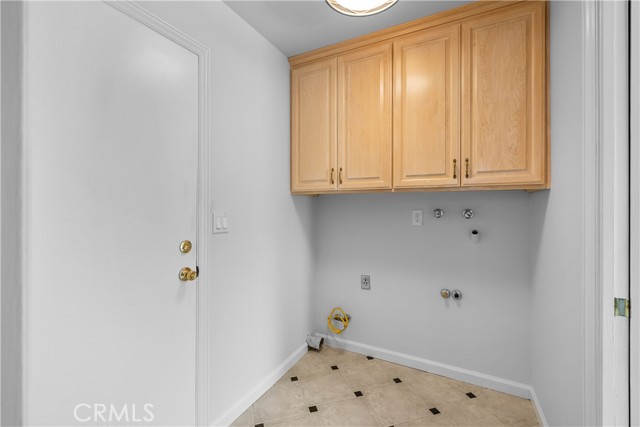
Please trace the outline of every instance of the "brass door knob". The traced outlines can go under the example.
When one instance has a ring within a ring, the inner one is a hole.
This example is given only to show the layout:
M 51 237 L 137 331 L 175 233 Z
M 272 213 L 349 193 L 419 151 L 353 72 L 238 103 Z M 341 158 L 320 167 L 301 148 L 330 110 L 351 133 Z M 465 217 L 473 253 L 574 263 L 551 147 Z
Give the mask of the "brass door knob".
M 182 281 L 194 281 L 198 276 L 198 272 L 195 270 L 193 270 L 188 267 L 185 267 L 180 270 L 179 275 L 179 279 Z

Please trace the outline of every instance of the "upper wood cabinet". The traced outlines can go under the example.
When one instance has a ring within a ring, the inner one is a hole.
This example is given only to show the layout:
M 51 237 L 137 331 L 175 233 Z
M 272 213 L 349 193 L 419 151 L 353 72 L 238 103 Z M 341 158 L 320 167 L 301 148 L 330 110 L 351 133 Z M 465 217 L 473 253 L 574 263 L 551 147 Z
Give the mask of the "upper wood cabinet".
M 462 25 L 463 99 L 462 122 L 463 186 L 516 186 L 545 185 L 547 172 L 546 115 L 547 111 L 546 88 L 546 3 L 537 1 L 524 3 L 467 19 Z
M 391 171 L 392 147 L 392 91 L 391 44 L 386 43 L 352 51 L 338 57 L 338 181 L 340 189 L 391 189 L 392 182 Z
M 546 1 L 480 1 L 459 8 L 290 58 L 292 85 L 291 189 L 293 193 L 314 194 L 334 192 L 515 189 L 536 190 L 549 188 L 547 19 L 548 5 Z
M 392 129 L 392 91 L 391 44 L 383 43 L 350 52 L 337 57 L 292 67 L 291 76 L 291 191 L 301 193 L 311 193 L 353 190 L 378 190 L 391 189 Z
M 305 65 L 292 69 L 291 78 L 291 188 L 292 192 L 308 192 L 333 190 L 337 188 L 335 175 L 336 171 L 337 153 L 336 137 L 337 115 L 336 93 L 337 83 L 337 62 L 335 58 Z
M 460 185 L 459 165 L 460 157 L 459 107 L 460 69 L 459 60 L 460 26 L 456 24 L 422 31 L 408 36 L 398 38 L 394 43 L 394 119 L 393 123 L 394 147 L 394 188 L 431 187 L 455 187 Z

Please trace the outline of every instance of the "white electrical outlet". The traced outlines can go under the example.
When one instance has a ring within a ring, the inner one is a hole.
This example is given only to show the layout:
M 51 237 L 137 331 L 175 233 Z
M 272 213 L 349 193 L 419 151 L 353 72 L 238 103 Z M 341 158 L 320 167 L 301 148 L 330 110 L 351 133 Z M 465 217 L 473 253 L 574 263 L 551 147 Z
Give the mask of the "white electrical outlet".
M 422 210 L 412 210 L 412 225 L 415 226 L 423 226 L 423 217 L 424 211 Z

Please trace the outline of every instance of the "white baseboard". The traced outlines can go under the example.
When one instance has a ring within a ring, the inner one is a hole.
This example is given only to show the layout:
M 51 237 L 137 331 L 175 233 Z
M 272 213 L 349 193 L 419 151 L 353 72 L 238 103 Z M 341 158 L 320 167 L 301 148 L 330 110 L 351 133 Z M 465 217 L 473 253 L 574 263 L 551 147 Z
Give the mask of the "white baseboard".
M 538 422 L 541 427 L 546 427 L 550 424 L 548 424 L 543 412 L 539 401 L 534 389 L 531 385 L 530 389 L 531 395 L 531 401 L 533 402 L 536 413 L 537 419 L 538 417 Z
M 528 399 L 532 397 L 531 386 L 505 379 L 425 359 L 414 356 L 356 342 L 336 337 L 320 334 L 325 338 L 325 342 L 329 345 L 365 355 L 372 356 L 384 360 L 457 380 Z
M 306 342 L 297 349 L 279 366 L 272 372 L 259 384 L 243 398 L 232 408 L 219 418 L 212 423 L 212 426 L 228 426 L 241 415 L 270 388 L 294 365 L 306 354 L 308 348 Z

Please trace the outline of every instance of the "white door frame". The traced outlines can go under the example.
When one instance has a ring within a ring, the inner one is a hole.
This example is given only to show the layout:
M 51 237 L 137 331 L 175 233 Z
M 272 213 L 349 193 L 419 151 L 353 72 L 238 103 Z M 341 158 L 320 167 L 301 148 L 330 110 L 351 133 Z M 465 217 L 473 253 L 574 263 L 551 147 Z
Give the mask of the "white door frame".
M 616 157 L 612 147 L 614 141 L 621 142 L 620 135 L 626 131 L 613 115 L 613 106 L 619 107 L 623 101 L 612 92 L 612 85 L 626 84 L 626 64 L 621 63 L 627 56 L 611 53 L 611 47 L 625 28 L 620 28 L 612 9 L 623 2 L 610 3 L 604 0 L 582 2 L 583 22 L 583 131 L 584 151 L 582 160 L 583 204 L 583 293 L 582 297 L 584 338 L 583 357 L 583 425 L 615 425 L 615 387 L 612 368 L 614 361 L 613 306 L 616 260 L 612 244 L 615 232 L 615 214 L 611 209 L 611 196 L 616 185 Z
M 1 142 L 0 143 L 0 224 L 2 224 L 2 172 L 2 165 Z M 2 388 L 0 384 L 0 424 L 2 424 Z M 2 43 L 2 9 L 0 6 L 0 47 Z M 0 338 L 0 378 L 2 378 L 2 343 Z M 2 277 L 2 246 L 0 243 L 0 277 Z M 0 135 L 1 135 L 3 127 L 1 109 L 0 107 Z M 0 320 L 2 317 L 1 312 L 2 314 L 1 285 L 0 288 Z M 0 82 L 1 82 L 2 59 L 2 55 L 0 53 Z M 2 238 L 1 225 L 0 226 L 0 242 L 2 242 Z M 2 93 L 0 89 L 0 101 L 2 98 Z M 2 85 L 0 84 L 0 88 Z M 1 320 L 0 323 L 1 326 Z
M 22 283 L 23 255 L 22 238 L 24 234 L 22 217 L 23 209 L 21 196 L 24 182 L 23 169 L 22 143 L 23 137 L 23 116 L 22 93 L 23 79 L 22 48 L 24 39 L 23 32 L 23 5 L 19 2 L 5 2 L 0 5 L 4 22 L 2 30 L 2 38 L 9 41 L 2 50 L 2 71 L 1 75 L 3 88 L 2 107 L 2 150 L 3 154 L 1 174 L 5 183 L 1 191 L 0 206 L 3 234 L 0 242 L 2 263 L 1 278 L 3 301 L 2 320 L 11 327 L 5 327 L 2 337 L 2 390 L 3 424 L 22 424 L 22 353 L 22 308 L 20 304 L 22 299 Z
M 136 4 L 129 1 L 107 1 L 106 3 L 198 56 L 199 114 L 198 159 L 197 252 L 197 263 L 199 270 L 196 299 L 197 314 L 196 329 L 196 376 L 195 380 L 196 388 L 196 422 L 198 426 L 209 425 L 209 372 L 209 336 L 208 320 L 209 316 L 209 289 L 211 285 L 209 222 L 210 191 L 209 178 L 210 153 L 209 148 L 209 48 L 198 42 Z M 25 391 L 23 388 L 22 412 L 23 423 L 28 424 Z M 23 120 L 23 147 L 29 143 L 27 130 L 28 124 Z M 23 339 L 22 348 L 23 376 L 28 368 L 25 364 L 26 347 Z M 22 161 L 22 176 L 25 176 L 25 159 Z M 25 319 L 27 307 L 23 305 L 22 319 Z M 29 24 L 26 12 L 22 22 Z M 23 210 L 23 216 L 28 213 Z
M 602 110 L 599 102 L 601 77 L 600 41 L 600 2 L 582 2 L 583 76 L 583 128 L 584 152 L 582 160 L 583 164 L 583 260 L 582 264 L 584 345 L 583 352 L 583 418 L 582 425 L 602 425 L 601 353 L 601 296 L 599 291 L 601 282 L 600 220 L 601 177 L 597 154 L 601 144 L 600 125 Z
M 640 425 L 640 317 L 636 307 L 640 300 L 640 164 L 640 123 L 636 120 L 630 120 L 630 191 L 631 203 L 630 246 L 631 254 L 630 259 L 631 265 L 630 290 L 631 300 L 633 304 L 631 318 L 631 370 L 630 374 L 631 384 L 631 425 Z M 630 1 L 630 38 L 631 42 L 630 51 L 630 99 L 631 117 L 640 117 L 640 6 L 638 2 Z

